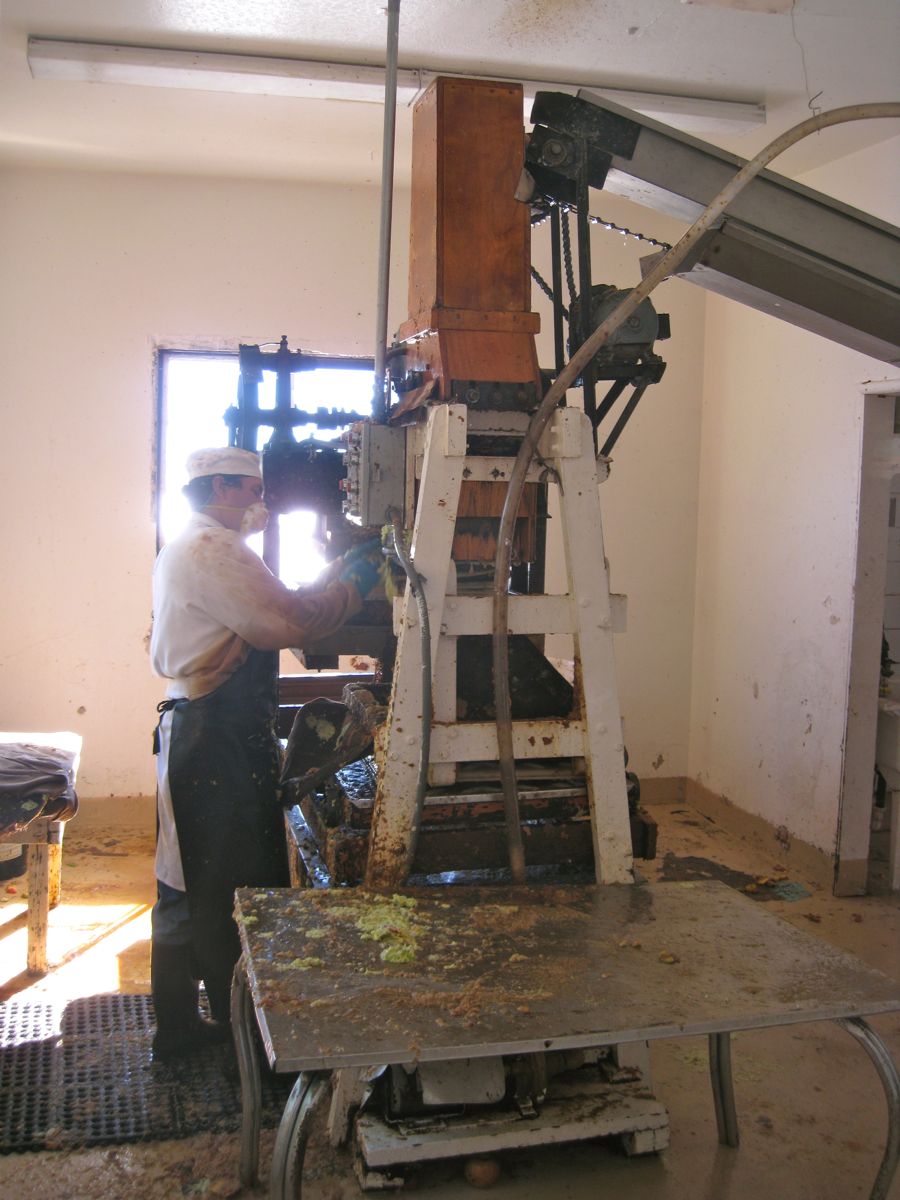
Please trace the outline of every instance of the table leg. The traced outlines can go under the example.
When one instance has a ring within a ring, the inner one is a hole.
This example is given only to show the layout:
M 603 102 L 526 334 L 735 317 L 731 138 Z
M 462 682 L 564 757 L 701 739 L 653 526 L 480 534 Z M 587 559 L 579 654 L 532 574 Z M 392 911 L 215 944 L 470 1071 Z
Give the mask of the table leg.
M 49 846 L 48 889 L 48 902 L 50 910 L 57 907 L 60 901 L 61 891 L 61 871 L 62 849 L 61 844 L 51 844 Z
M 330 1085 L 330 1072 L 302 1072 L 298 1077 L 287 1101 L 277 1134 L 273 1153 L 269 1200 L 301 1200 L 303 1162 L 313 1116 L 328 1093 Z
M 731 1051 L 730 1032 L 709 1034 L 709 1067 L 720 1143 L 735 1148 L 739 1145 L 739 1129 L 734 1097 L 731 1063 Z
M 900 1160 L 900 1076 L 885 1044 L 870 1026 L 860 1017 L 838 1019 L 837 1023 L 859 1041 L 867 1051 L 880 1077 L 885 1093 L 888 1111 L 888 1138 L 882 1162 L 870 1195 L 870 1200 L 886 1200 L 890 1188 Z
M 28 844 L 26 853 L 28 898 L 27 937 L 27 971 L 33 975 L 45 975 L 48 969 L 47 942 L 50 902 L 50 846 L 45 843 Z
M 259 1064 L 254 1046 L 253 1031 L 254 1014 L 248 986 L 244 960 L 242 956 L 235 965 L 231 994 L 231 1023 L 240 1075 L 242 1112 L 240 1163 L 240 1180 L 243 1187 L 253 1187 L 258 1177 L 260 1124 L 261 1120 L 261 1085 Z

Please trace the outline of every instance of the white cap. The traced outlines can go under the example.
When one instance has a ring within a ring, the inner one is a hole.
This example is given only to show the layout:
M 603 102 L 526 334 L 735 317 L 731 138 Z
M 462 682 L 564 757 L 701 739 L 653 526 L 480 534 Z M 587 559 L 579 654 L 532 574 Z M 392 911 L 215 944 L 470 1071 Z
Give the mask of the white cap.
M 259 456 L 256 452 L 233 447 L 221 447 L 196 450 L 189 455 L 186 466 L 189 481 L 202 477 L 217 475 L 239 475 L 262 479 L 261 465 Z

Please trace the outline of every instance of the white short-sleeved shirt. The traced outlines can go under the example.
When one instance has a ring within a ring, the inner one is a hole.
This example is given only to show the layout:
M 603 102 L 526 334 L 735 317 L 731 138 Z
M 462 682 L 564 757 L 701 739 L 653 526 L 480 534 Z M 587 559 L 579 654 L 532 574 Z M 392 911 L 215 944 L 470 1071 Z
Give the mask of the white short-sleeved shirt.
M 193 699 L 213 691 L 244 662 L 249 648 L 272 650 L 300 646 L 331 633 L 361 606 L 356 588 L 336 581 L 325 587 L 289 590 L 247 545 L 242 536 L 203 513 L 193 513 L 184 531 L 160 551 L 153 574 L 153 621 L 150 650 L 153 672 L 168 679 L 167 696 Z

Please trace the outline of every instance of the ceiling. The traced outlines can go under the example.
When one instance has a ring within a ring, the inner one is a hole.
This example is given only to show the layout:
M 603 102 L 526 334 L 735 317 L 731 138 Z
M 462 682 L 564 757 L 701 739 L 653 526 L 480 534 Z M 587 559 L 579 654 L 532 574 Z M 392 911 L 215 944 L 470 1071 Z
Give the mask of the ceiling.
M 378 104 L 31 78 L 26 56 L 27 36 L 384 66 L 387 26 L 384 4 L 371 0 L 63 0 L 4 0 L 0 9 L 0 163 L 88 169 L 223 175 L 232 177 L 379 183 L 383 108 Z M 723 135 L 708 138 L 746 158 L 815 109 L 899 98 L 900 6 L 896 0 L 538 0 L 400 0 L 400 66 L 764 104 L 766 124 L 739 136 Z M 846 126 L 816 134 L 778 160 L 775 168 L 792 176 L 900 132 L 900 122 L 882 120 Z M 397 180 L 408 176 L 411 115 L 404 107 L 397 120 Z

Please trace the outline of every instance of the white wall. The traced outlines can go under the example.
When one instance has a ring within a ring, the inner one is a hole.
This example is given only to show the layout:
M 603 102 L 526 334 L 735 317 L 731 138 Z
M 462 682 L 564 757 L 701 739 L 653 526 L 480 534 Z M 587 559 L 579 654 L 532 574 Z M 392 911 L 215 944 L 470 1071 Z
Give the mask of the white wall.
M 24 170 L 0 173 L 0 271 L 7 284 L 0 305 L 0 351 L 5 366 L 2 417 L 5 585 L 0 602 L 0 729 L 75 730 L 85 737 L 79 788 L 82 798 L 153 793 L 150 735 L 162 686 L 149 673 L 144 642 L 150 623 L 150 578 L 155 550 L 152 492 L 156 347 L 233 346 L 287 334 L 292 347 L 339 353 L 372 353 L 379 194 L 375 189 Z M 630 592 L 630 632 L 617 641 L 620 682 L 632 762 L 639 772 L 678 775 L 686 771 L 703 295 L 676 281 L 658 290 L 658 308 L 672 313 L 674 339 L 657 347 L 670 364 L 663 383 L 649 390 L 616 451 L 613 476 L 603 489 L 605 530 L 615 589 Z M 647 247 L 597 230 L 594 276 L 625 287 L 639 280 L 637 260 Z M 406 316 L 406 241 L 408 197 L 396 198 L 390 330 Z M 678 227 L 604 195 L 595 210 L 670 241 Z M 539 301 L 545 322 L 540 360 L 553 364 L 549 306 Z M 536 264 L 549 279 L 548 241 L 537 236 Z
M 15 170 L 0 176 L 0 272 L 6 283 L 0 310 L 0 356 L 5 365 L 0 441 L 4 450 L 4 585 L 0 602 L 0 728 L 11 730 L 75 730 L 85 737 L 79 791 L 82 797 L 149 794 L 154 790 L 150 737 L 163 687 L 151 676 L 143 642 L 150 624 L 150 577 L 155 551 L 155 526 L 151 509 L 154 424 L 154 356 L 156 347 L 261 341 L 287 334 L 292 347 L 339 353 L 371 353 L 374 341 L 373 302 L 377 256 L 378 193 L 371 189 L 322 189 L 289 185 Z M 405 308 L 405 240 L 398 238 L 399 303 Z M 398 197 L 398 220 L 405 225 L 405 198 Z
M 706 788 L 821 850 L 833 852 L 836 842 L 848 680 L 863 406 L 860 384 L 892 375 L 890 367 L 724 299 L 710 295 L 707 308 L 689 774 Z M 882 218 L 896 218 L 896 141 L 851 156 L 801 181 Z

